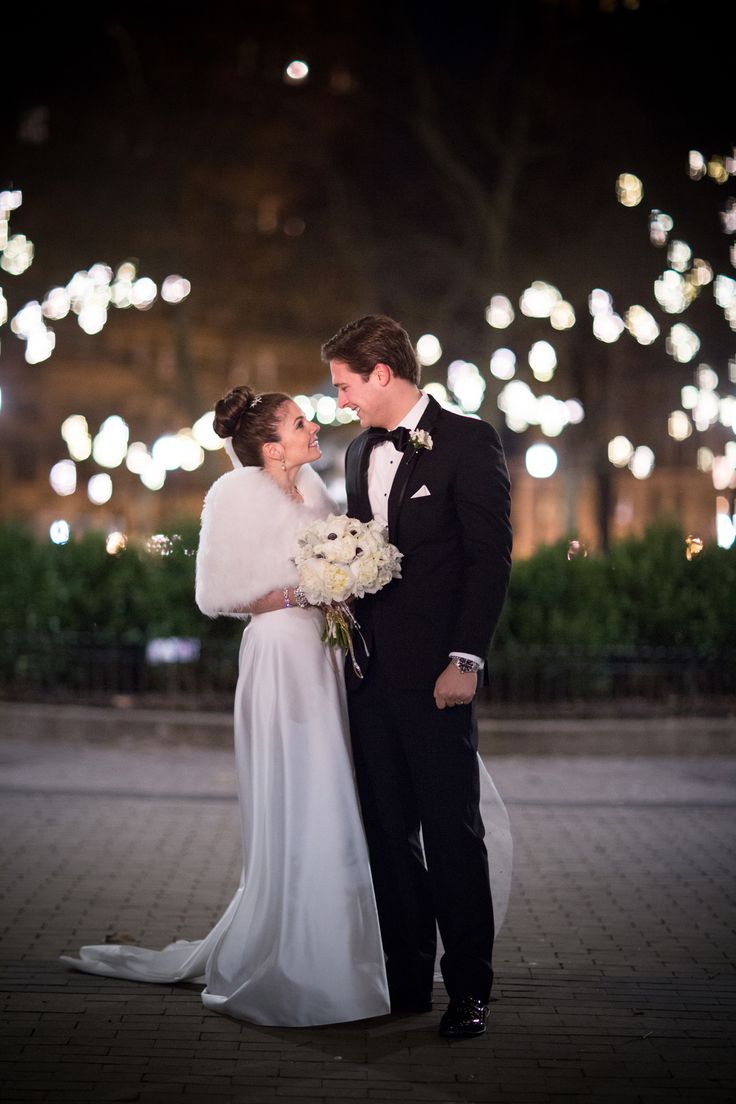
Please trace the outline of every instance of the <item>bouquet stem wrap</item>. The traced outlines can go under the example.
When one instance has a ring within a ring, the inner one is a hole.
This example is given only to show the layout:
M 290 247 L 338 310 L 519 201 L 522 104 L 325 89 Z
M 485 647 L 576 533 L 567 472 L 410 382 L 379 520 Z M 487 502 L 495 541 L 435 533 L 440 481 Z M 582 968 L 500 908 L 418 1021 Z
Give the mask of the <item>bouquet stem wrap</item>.
M 366 656 L 370 655 L 366 642 L 360 630 L 360 626 L 347 604 L 343 602 L 324 607 L 326 624 L 321 638 L 324 643 L 331 647 L 338 647 L 350 655 L 351 663 L 356 676 L 362 679 L 364 676 L 356 660 L 353 643 L 353 630 L 357 631 L 363 643 Z

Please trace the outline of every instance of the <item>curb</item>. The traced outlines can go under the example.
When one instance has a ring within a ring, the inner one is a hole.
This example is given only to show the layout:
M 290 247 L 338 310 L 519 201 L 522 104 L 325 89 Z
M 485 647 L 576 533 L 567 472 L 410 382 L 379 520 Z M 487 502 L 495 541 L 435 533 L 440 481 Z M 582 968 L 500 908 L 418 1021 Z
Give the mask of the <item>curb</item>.
M 736 755 L 736 717 L 695 716 L 564 718 L 505 718 L 479 716 L 480 751 L 489 756 L 538 755 L 602 755 L 613 756 L 648 755 Z M 162 744 L 230 747 L 233 737 L 231 713 L 218 712 L 54 704 L 0 702 L 0 732 L 3 737 L 27 741 L 40 738 L 68 742 L 112 743 L 147 740 Z

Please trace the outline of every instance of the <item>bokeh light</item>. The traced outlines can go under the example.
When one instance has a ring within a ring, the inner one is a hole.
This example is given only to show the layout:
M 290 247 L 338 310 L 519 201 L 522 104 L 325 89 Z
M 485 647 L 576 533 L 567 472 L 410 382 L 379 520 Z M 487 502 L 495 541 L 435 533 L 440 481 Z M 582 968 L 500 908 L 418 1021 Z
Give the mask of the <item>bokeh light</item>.
M 157 295 L 157 288 L 155 282 L 151 279 L 147 277 L 141 277 L 135 281 L 132 287 L 131 300 L 133 306 L 140 310 L 148 310 L 153 304 Z
M 682 323 L 677 323 L 672 327 L 666 341 L 667 351 L 677 363 L 689 363 L 696 355 L 700 348 L 700 339 L 689 327 Z
M 127 450 L 125 460 L 125 464 L 128 470 L 134 474 L 140 475 L 150 458 L 147 446 L 142 442 L 137 441 L 130 444 Z
M 34 244 L 22 234 L 17 234 L 10 237 L 5 244 L 0 260 L 0 267 L 11 275 L 21 275 L 32 265 L 34 254 Z
M 75 493 L 77 480 L 76 466 L 73 460 L 67 459 L 58 462 L 52 466 L 49 476 L 49 481 L 51 486 L 55 493 L 61 496 L 67 496 Z
M 686 552 L 686 557 L 689 562 L 703 551 L 704 544 L 702 538 L 696 535 L 690 534 L 685 538 Z
M 316 419 L 323 425 L 328 425 L 333 422 L 337 409 L 337 404 L 335 399 L 331 396 L 327 396 L 323 395 L 318 401 L 316 409 Z
M 555 350 L 551 344 L 544 340 L 533 343 L 528 355 L 528 361 L 534 376 L 539 382 L 546 382 L 552 379 L 557 365 L 557 358 Z
M 543 281 L 534 281 L 523 293 L 520 299 L 519 305 L 522 312 L 526 317 L 539 318 L 550 317 L 555 304 L 562 300 L 561 292 L 552 285 Z
M 689 267 L 692 255 L 692 250 L 688 244 L 674 238 L 669 244 L 667 254 L 668 261 L 672 269 L 681 273 L 686 271 Z
M 73 460 L 82 461 L 88 458 L 92 451 L 92 439 L 88 429 L 87 419 L 83 416 L 76 414 L 67 417 L 61 425 L 61 435 L 67 446 L 70 455 Z
M 493 295 L 485 312 L 486 321 L 494 328 L 501 329 L 507 328 L 514 321 L 515 315 L 510 299 L 503 295 Z
M 224 443 L 223 438 L 216 434 L 213 427 L 214 419 L 214 411 L 208 411 L 196 420 L 192 427 L 192 433 L 197 442 L 205 449 L 209 451 L 215 451 L 224 447 Z M 298 396 L 296 400 L 297 401 L 302 396 Z
M 575 538 L 568 543 L 567 558 L 569 560 L 587 558 L 588 554 L 587 546 Z
M 424 334 L 418 339 L 416 347 L 417 357 L 421 365 L 426 366 L 430 366 L 436 363 L 442 356 L 442 347 L 437 337 L 432 334 Z
M 484 380 L 475 364 L 460 360 L 451 363 L 448 369 L 448 386 L 455 396 L 460 406 L 463 411 L 472 413 L 478 410 L 482 403 L 486 385 Z
M 109 501 L 112 495 L 113 487 L 111 477 L 106 473 L 99 473 L 94 475 L 88 480 L 87 493 L 90 502 L 96 505 L 101 505 Z
M 645 308 L 639 305 L 633 305 L 625 312 L 624 321 L 626 327 L 639 344 L 646 346 L 652 344 L 659 335 L 660 331 L 655 319 Z
M 127 538 L 125 534 L 119 531 L 114 531 L 109 533 L 106 539 L 106 550 L 109 555 L 114 555 L 124 550 L 127 545 Z
M 170 275 L 165 278 L 161 287 L 161 296 L 163 300 L 169 303 L 176 304 L 182 302 L 189 294 L 191 290 L 191 285 L 188 280 L 178 275 Z
M 595 337 L 602 342 L 610 344 L 616 342 L 619 338 L 625 327 L 623 321 L 619 315 L 612 311 L 606 314 L 602 313 L 596 314 L 593 321 L 593 332 Z
M 683 410 L 676 410 L 671 413 L 668 419 L 668 433 L 674 439 L 680 441 L 684 440 L 690 436 L 692 432 L 692 425 L 688 416 Z
M 616 193 L 618 201 L 625 207 L 633 207 L 638 205 L 641 201 L 643 197 L 643 187 L 642 182 L 636 175 L 629 173 L 621 173 L 617 179 L 616 186 Z
M 0 193 L 0 217 L 7 217 L 11 211 L 19 208 L 22 204 L 22 192 L 19 190 L 5 190 Z
M 600 314 L 609 314 L 613 308 L 613 302 L 610 293 L 600 288 L 594 288 L 589 295 L 588 302 L 589 309 L 591 316 L 595 317 Z
M 423 391 L 427 394 L 432 396 L 440 405 L 447 403 L 448 399 L 447 390 L 444 385 L 439 382 L 431 381 L 424 386 Z
M 516 356 L 513 351 L 507 348 L 501 348 L 494 351 L 490 360 L 490 371 L 493 376 L 501 380 L 509 380 L 514 377 L 516 369 Z
M 54 544 L 61 545 L 65 544 L 69 541 L 71 533 L 70 527 L 67 521 L 63 519 L 57 519 L 50 525 L 49 532 L 50 539 Z
M 550 314 L 550 324 L 556 330 L 561 331 L 572 328 L 575 324 L 576 318 L 574 310 L 571 304 L 563 299 L 555 303 Z
M 166 478 L 166 469 L 161 464 L 154 460 L 152 456 L 148 456 L 145 461 L 139 474 L 140 480 L 147 489 L 154 491 L 158 491 L 164 486 Z
M 721 225 L 724 233 L 729 234 L 736 232 L 736 199 L 730 198 L 726 203 L 720 214 Z
M 181 455 L 180 445 L 177 435 L 167 434 L 158 438 L 151 447 L 151 457 L 157 466 L 168 471 L 173 471 L 180 467 Z
M 145 547 L 146 551 L 153 555 L 166 556 L 171 555 L 173 548 L 172 540 L 164 534 L 153 534 L 146 542 Z
M 634 447 L 631 441 L 625 435 L 618 435 L 609 441 L 608 446 L 608 458 L 611 464 L 617 467 L 626 467 L 634 454 Z
M 640 480 L 644 480 L 650 476 L 653 470 L 655 462 L 655 456 L 653 450 L 647 446 L 642 445 L 637 447 L 634 451 L 628 465 L 634 477 Z
M 103 467 L 114 468 L 123 463 L 128 449 L 129 432 L 127 424 L 120 415 L 112 415 L 104 420 L 93 442 L 92 454 L 96 463 Z
M 581 423 L 584 418 L 584 408 L 582 403 L 578 400 L 573 398 L 565 401 L 564 404 L 567 414 L 568 422 L 573 425 Z
M 674 222 L 670 215 L 655 209 L 650 212 L 649 221 L 649 234 L 651 243 L 656 246 L 661 247 L 666 244 L 668 237 L 674 226 Z
M 66 317 L 71 309 L 71 298 L 66 288 L 62 287 L 55 287 L 48 292 L 42 303 L 42 312 L 45 317 L 51 320 L 57 321 Z
M 295 59 L 288 63 L 284 71 L 284 78 L 286 82 L 295 84 L 304 81 L 307 77 L 309 73 L 309 67 L 307 63 L 302 60 Z
M 556 450 L 547 444 L 538 443 L 533 445 L 526 451 L 525 462 L 528 473 L 533 477 L 539 479 L 545 479 L 551 477 L 557 469 L 558 459 Z

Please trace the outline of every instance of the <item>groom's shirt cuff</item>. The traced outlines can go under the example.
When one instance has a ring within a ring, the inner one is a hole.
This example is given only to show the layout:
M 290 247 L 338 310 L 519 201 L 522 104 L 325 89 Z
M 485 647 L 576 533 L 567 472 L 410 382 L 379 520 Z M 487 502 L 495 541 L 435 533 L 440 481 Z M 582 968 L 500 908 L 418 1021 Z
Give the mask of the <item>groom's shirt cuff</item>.
M 482 666 L 484 662 L 481 657 L 467 653 L 457 652 L 459 651 L 454 651 L 449 653 L 450 657 L 455 657 L 469 659 L 478 663 Z

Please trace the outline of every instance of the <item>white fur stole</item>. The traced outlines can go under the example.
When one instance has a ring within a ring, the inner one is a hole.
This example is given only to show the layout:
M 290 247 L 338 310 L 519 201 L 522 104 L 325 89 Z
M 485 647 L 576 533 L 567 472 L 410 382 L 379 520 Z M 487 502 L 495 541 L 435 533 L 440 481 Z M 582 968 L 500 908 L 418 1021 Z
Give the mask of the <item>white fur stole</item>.
M 310 465 L 304 465 L 297 476 L 296 484 L 304 499 L 304 504 L 290 500 L 261 468 L 245 467 L 228 472 L 217 479 L 205 496 L 196 563 L 196 603 L 202 612 L 211 617 L 245 607 L 274 589 L 296 585 L 298 578 L 293 560 L 296 550 L 296 533 L 316 517 L 324 517 L 336 510 L 322 481 Z

